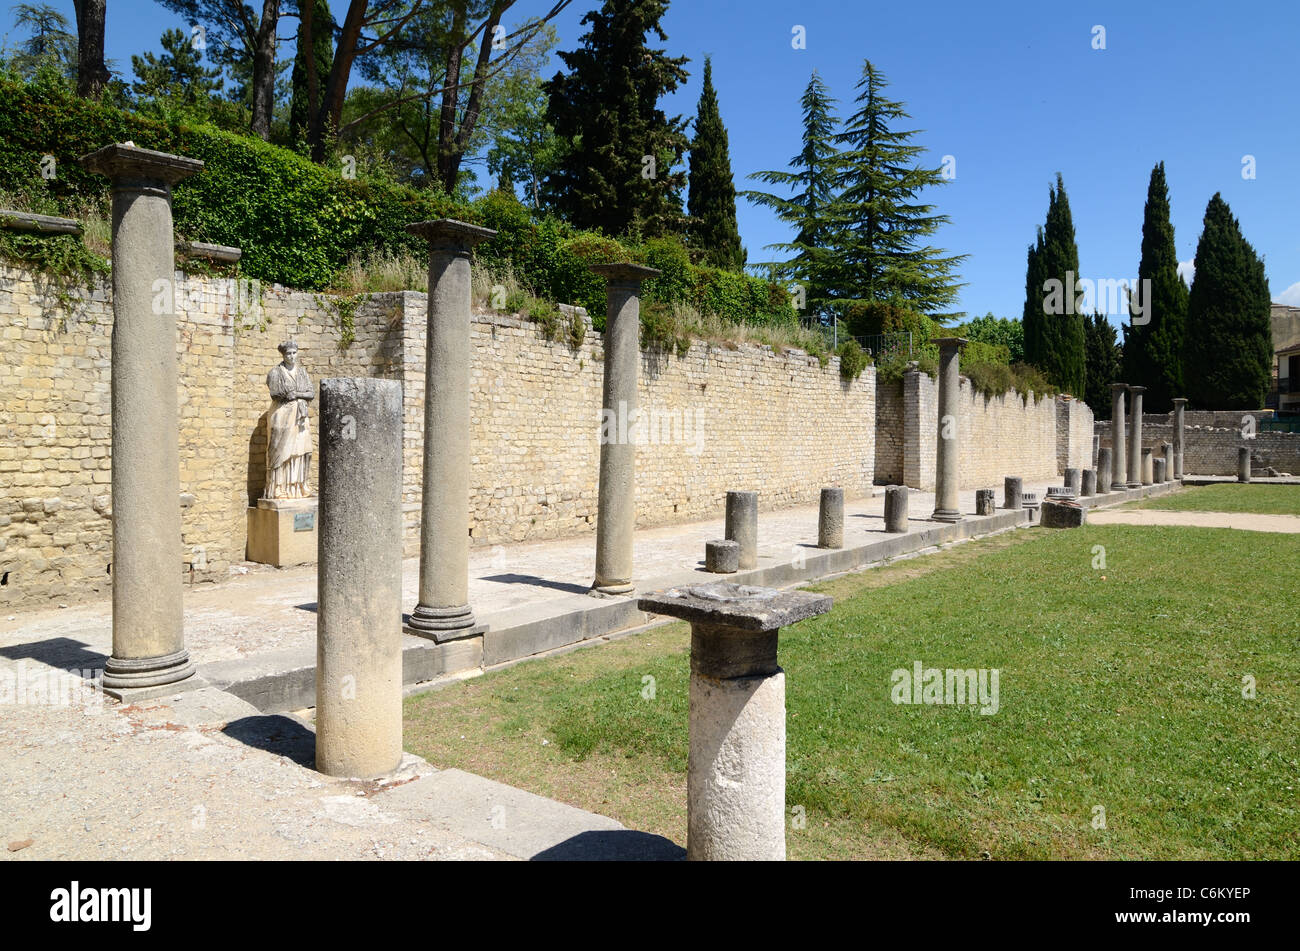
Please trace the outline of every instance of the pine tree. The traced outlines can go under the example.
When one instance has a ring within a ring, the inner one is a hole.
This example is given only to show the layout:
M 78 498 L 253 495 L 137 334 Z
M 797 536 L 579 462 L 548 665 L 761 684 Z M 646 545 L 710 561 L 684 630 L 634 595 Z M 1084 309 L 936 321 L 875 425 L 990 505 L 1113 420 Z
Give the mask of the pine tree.
M 1077 308 L 1073 294 L 1079 275 L 1078 253 L 1073 223 L 1062 177 L 1058 172 L 1056 184 L 1050 195 L 1046 221 L 1028 255 L 1024 317 L 1026 359 L 1044 372 L 1049 381 L 1066 393 L 1084 395 L 1086 378 L 1084 316 Z
M 867 59 L 858 85 L 857 110 L 834 140 L 844 148 L 832 160 L 838 194 L 831 209 L 836 271 L 830 282 L 835 297 L 852 302 L 901 301 L 910 308 L 942 320 L 957 314 L 941 312 L 953 304 L 960 286 L 951 275 L 965 255 L 945 256 L 942 250 L 922 243 L 950 219 L 945 215 L 932 213 L 935 206 L 919 202 L 919 194 L 926 188 L 947 184 L 940 168 L 926 168 L 917 163 L 925 148 L 909 141 L 919 130 L 900 130 L 896 125 L 910 117 L 903 104 L 882 95 L 889 82 Z
M 1182 359 L 1188 298 L 1188 290 L 1177 270 L 1178 264 L 1164 166 L 1162 161 L 1152 170 L 1144 213 L 1141 259 L 1138 274 L 1138 288 L 1144 290 L 1150 280 L 1149 300 L 1139 291 L 1138 302 L 1144 312 L 1135 309 L 1125 330 L 1125 360 L 1123 374 L 1126 380 L 1147 387 L 1143 406 L 1152 412 L 1162 413 L 1171 411 L 1173 398 L 1183 395 Z
M 726 269 L 741 270 L 745 263 L 745 253 L 742 247 L 736 218 L 735 189 L 729 156 L 728 137 L 720 115 L 716 93 L 712 83 L 711 60 L 706 56 L 704 64 L 703 87 L 699 100 L 689 161 L 689 187 L 687 208 L 690 219 L 689 231 L 692 245 L 703 251 L 707 263 Z
M 1112 406 L 1111 384 L 1119 381 L 1120 365 L 1120 349 L 1117 344 L 1117 331 L 1104 314 L 1098 312 L 1089 318 L 1085 317 L 1086 357 L 1086 380 L 1084 400 L 1091 409 L 1096 419 L 1110 419 Z
M 161 35 L 162 55 L 156 56 L 150 52 L 130 57 L 136 78 L 131 88 L 134 95 L 151 100 L 169 100 L 190 107 L 206 107 L 208 102 L 222 87 L 220 67 L 205 68 L 188 35 L 180 29 L 168 29 Z
M 300 0 L 300 4 L 312 3 L 311 20 L 311 45 L 314 52 L 318 105 L 333 64 L 334 34 L 335 23 L 327 0 Z M 305 38 L 300 28 L 296 44 L 296 52 L 291 76 L 290 132 L 292 141 L 305 141 L 310 120 L 310 105 L 308 64 Z
M 687 77 L 685 57 L 668 57 L 663 49 L 651 49 L 645 44 L 648 32 L 665 41 L 667 37 L 659 23 L 668 6 L 667 0 L 605 0 L 600 9 L 586 14 L 581 22 L 590 27 L 576 51 L 557 53 L 570 72 L 557 74 L 545 85 L 549 98 L 547 118 L 558 136 L 573 143 L 554 173 L 548 176 L 543 193 L 551 208 L 578 228 L 597 228 L 615 236 L 633 229 L 650 236 L 684 231 L 681 195 L 686 176 L 678 168 L 688 144 L 683 117 L 668 118 L 657 104 L 662 97 L 673 92 Z
M 1195 273 L 1189 296 L 1185 346 L 1184 377 L 1191 400 L 1202 409 L 1257 409 L 1263 406 L 1270 384 L 1272 356 L 1269 289 L 1263 262 L 1244 238 L 1226 202 L 1216 193 L 1208 204 L 1195 257 Z
M 829 212 L 834 196 L 833 160 L 836 153 L 833 138 L 835 126 L 834 103 L 825 84 L 815 70 L 801 98 L 803 125 L 802 149 L 790 161 L 790 169 L 754 172 L 748 177 L 798 191 L 790 197 L 755 191 L 744 191 L 741 196 L 754 203 L 772 209 L 780 220 L 796 230 L 794 240 L 767 245 L 768 249 L 791 254 L 787 260 L 766 265 L 779 279 L 797 281 L 803 288 L 805 314 L 820 315 L 828 311 L 831 301 L 825 278 L 833 259 Z

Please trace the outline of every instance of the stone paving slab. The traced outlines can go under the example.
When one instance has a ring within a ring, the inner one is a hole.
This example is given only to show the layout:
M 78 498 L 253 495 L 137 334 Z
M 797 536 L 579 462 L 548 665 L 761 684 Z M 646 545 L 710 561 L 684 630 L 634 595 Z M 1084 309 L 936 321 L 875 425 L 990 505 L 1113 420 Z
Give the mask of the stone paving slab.
M 293 716 L 266 715 L 227 693 L 210 688 L 124 707 L 111 701 L 92 706 L 27 703 L 0 707 L 0 843 L 0 860 L 241 859 L 290 860 L 317 859 L 475 860 L 526 859 L 677 859 L 684 850 L 662 837 L 627 830 L 617 821 L 456 770 L 439 770 L 409 753 L 397 772 L 379 781 L 332 779 L 312 770 L 314 739 L 311 723 Z

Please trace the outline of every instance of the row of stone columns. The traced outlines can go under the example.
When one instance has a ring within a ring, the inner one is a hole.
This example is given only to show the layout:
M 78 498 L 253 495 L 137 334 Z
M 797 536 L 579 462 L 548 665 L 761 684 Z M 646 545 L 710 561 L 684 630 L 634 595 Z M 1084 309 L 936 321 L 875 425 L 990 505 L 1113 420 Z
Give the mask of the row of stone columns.
M 1138 488 L 1145 484 L 1151 484 L 1154 475 L 1146 475 L 1148 463 L 1144 459 L 1143 438 L 1143 395 L 1146 387 L 1115 383 L 1112 386 L 1112 413 L 1111 422 L 1112 442 L 1111 487 Z M 1179 481 L 1183 474 L 1184 417 L 1187 398 L 1174 398 L 1173 442 L 1162 447 L 1165 456 L 1166 476 Z M 1128 414 L 1126 435 L 1125 394 L 1131 394 L 1131 405 Z

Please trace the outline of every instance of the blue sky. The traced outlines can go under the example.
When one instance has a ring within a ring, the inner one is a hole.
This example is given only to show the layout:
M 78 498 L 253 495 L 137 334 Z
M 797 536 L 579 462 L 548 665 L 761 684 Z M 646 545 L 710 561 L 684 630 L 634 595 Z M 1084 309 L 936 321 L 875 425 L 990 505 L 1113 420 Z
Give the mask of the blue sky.
M 890 96 L 905 101 L 933 166 L 953 155 L 957 177 L 929 197 L 952 220 L 933 240 L 938 246 L 970 256 L 962 266 L 961 311 L 1019 317 L 1023 301 L 1026 248 L 1045 216 L 1048 192 L 1057 171 L 1064 175 L 1078 237 L 1082 277 L 1111 280 L 1136 276 L 1146 187 L 1153 163 L 1166 162 L 1179 261 L 1191 262 L 1210 195 L 1221 192 L 1265 263 L 1274 299 L 1300 305 L 1300 128 L 1297 118 L 1295 56 L 1300 9 L 1295 0 L 1259 0 L 1245 5 L 1213 2 L 1011 2 L 850 3 L 825 0 L 675 0 L 664 20 L 670 54 L 689 56 L 690 81 L 664 105 L 671 114 L 694 115 L 705 53 L 711 56 L 738 189 L 756 186 L 745 179 L 754 170 L 785 167 L 800 145 L 799 95 L 816 68 L 848 116 L 864 59 L 870 58 L 891 80 Z M 158 47 L 158 34 L 180 21 L 150 0 L 108 0 L 107 55 L 129 72 L 130 54 Z M 751 262 L 771 259 L 763 246 L 790 235 L 770 213 L 742 201 L 737 205 L 740 228 Z M 597 0 L 578 0 L 557 20 L 561 49 L 574 49 L 582 31 L 579 20 Z M 514 12 L 519 19 L 550 6 L 550 0 L 520 0 Z M 792 29 L 805 27 L 806 49 L 792 49 Z M 1255 178 L 1243 178 L 1243 157 L 1254 156 Z M 1097 26 L 1105 28 L 1105 49 L 1093 49 Z M 71 0 L 52 3 L 73 21 Z M 291 36 L 297 21 L 285 20 L 280 34 Z M 340 16 L 346 0 L 330 0 Z

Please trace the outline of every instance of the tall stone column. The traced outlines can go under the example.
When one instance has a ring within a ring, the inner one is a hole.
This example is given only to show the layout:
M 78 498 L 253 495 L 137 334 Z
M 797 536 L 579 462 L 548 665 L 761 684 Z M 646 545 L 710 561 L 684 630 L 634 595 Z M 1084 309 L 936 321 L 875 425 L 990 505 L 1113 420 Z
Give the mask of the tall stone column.
M 779 628 L 830 611 L 831 598 L 819 594 L 718 582 L 671 589 L 638 599 L 638 607 L 645 611 L 684 619 L 691 623 L 688 783 L 688 860 L 785 860 L 785 750 L 786 722 L 784 674 L 777 662 Z
M 113 644 L 102 681 L 106 688 L 140 688 L 174 684 L 194 675 L 184 640 L 182 601 L 182 531 L 180 497 L 174 242 L 170 187 L 203 168 L 201 161 L 116 143 L 81 158 L 82 167 L 112 180 L 112 268 L 114 320 L 111 342 L 111 436 Z
M 407 628 L 412 633 L 443 642 L 481 633 L 468 602 L 470 439 L 469 363 L 470 359 L 471 280 L 470 254 L 475 245 L 496 235 L 496 231 L 454 220 L 442 219 L 409 224 L 406 231 L 429 241 L 429 285 L 427 305 L 419 594 Z
M 1097 481 L 1097 494 L 1110 493 L 1113 467 L 1112 458 L 1113 449 L 1109 447 L 1101 447 L 1098 452 Z
M 367 778 L 389 772 L 399 765 L 402 754 L 402 622 L 401 613 L 403 409 L 402 386 L 398 381 L 369 378 L 322 380 L 320 390 L 320 428 L 316 700 L 316 768 L 327 775 Z
M 1172 478 L 1180 481 L 1184 473 L 1184 417 L 1185 407 L 1188 401 L 1186 398 L 1176 398 L 1172 400 L 1174 405 L 1173 416 L 1173 433 L 1174 453 Z
M 641 282 L 659 275 L 659 270 L 627 262 L 591 265 L 591 271 L 607 279 L 607 321 L 604 336 L 604 368 L 599 473 L 595 580 L 592 589 L 593 594 L 612 596 L 632 594 L 633 590 L 633 537 L 635 522 L 635 445 L 629 435 L 637 416 L 637 376 L 639 356 L 639 301 Z
M 1128 488 L 1138 488 L 1143 484 L 1142 455 L 1142 445 L 1143 395 L 1146 387 L 1138 386 L 1130 386 L 1131 399 L 1130 414 L 1130 430 Z
M 1116 490 L 1124 488 L 1128 481 L 1127 470 L 1128 459 L 1125 434 L 1125 395 L 1128 389 L 1127 385 L 1122 383 L 1113 383 L 1111 387 L 1112 391 L 1112 413 L 1111 424 L 1113 456 L 1111 478 L 1111 489 Z
M 937 338 L 930 341 L 940 347 L 938 390 L 938 436 L 936 444 L 936 506 L 931 519 L 953 523 L 962 519 L 959 504 L 960 471 L 959 442 L 960 386 L 959 361 L 960 350 L 969 341 L 964 338 Z

